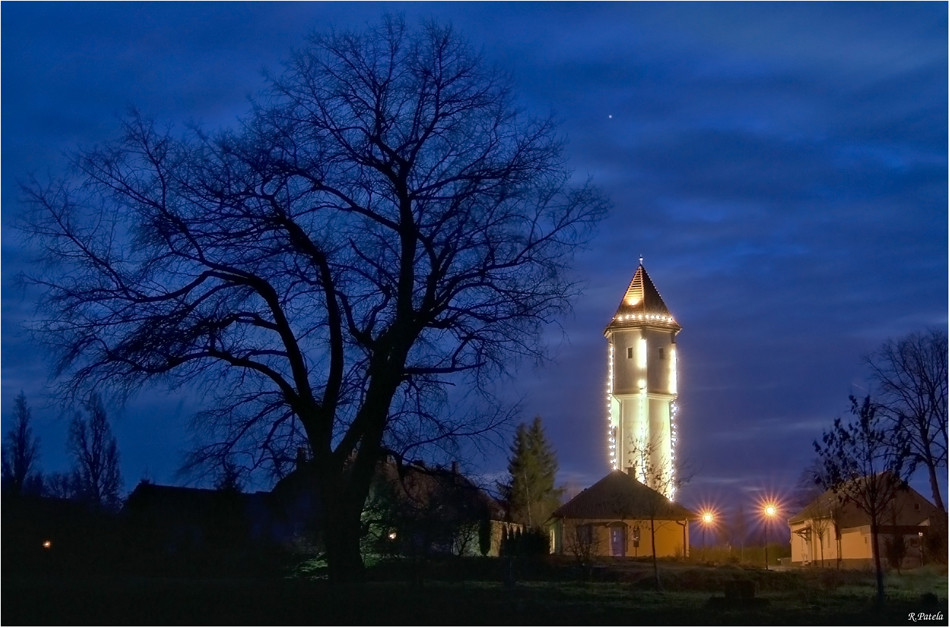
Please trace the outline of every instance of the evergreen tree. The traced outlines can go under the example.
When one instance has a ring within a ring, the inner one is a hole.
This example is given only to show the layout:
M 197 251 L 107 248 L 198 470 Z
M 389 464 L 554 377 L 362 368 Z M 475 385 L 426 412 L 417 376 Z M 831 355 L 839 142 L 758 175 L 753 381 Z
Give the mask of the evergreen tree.
M 556 453 L 546 439 L 540 416 L 535 417 L 530 426 L 523 423 L 518 427 L 512 447 L 508 467 L 509 477 L 508 482 L 500 487 L 509 509 L 509 515 L 512 521 L 531 527 L 542 527 L 553 511 L 559 506 L 563 489 L 555 487 L 555 479 L 558 468 Z
M 39 451 L 39 439 L 34 437 L 31 425 L 31 411 L 27 403 L 25 394 L 21 391 L 14 400 L 13 427 L 6 433 L 6 440 L 2 449 L 2 470 L 3 484 L 15 493 L 39 492 L 42 485 L 42 479 L 36 468 Z

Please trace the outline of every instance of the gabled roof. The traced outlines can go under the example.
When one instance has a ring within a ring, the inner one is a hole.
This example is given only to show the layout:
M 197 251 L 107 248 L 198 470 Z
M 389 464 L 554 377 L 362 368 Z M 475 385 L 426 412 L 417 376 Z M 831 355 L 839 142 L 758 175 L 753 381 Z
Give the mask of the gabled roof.
M 810 519 L 830 518 L 833 511 L 839 527 L 845 529 L 870 524 L 869 516 L 849 500 L 842 503 L 835 491 L 830 489 L 825 491 L 788 520 L 789 525 L 801 524 Z M 886 525 L 917 526 L 936 516 L 937 508 L 925 497 L 909 486 L 898 490 L 880 524 Z
M 605 331 L 618 328 L 643 326 L 647 324 L 668 327 L 678 331 L 681 327 L 673 317 L 641 262 L 637 269 L 612 320 Z
M 419 461 L 399 466 L 394 459 L 388 459 L 377 465 L 377 479 L 388 483 L 396 492 L 396 496 L 402 500 L 406 509 L 424 512 L 432 508 L 454 509 L 457 514 L 476 514 L 500 521 L 504 516 L 504 511 L 500 504 L 458 470 L 457 465 L 450 467 L 430 467 Z
M 204 516 L 218 516 L 222 514 L 230 514 L 233 510 L 248 507 L 267 500 L 267 494 L 258 492 L 251 494 L 234 491 L 162 485 L 141 481 L 129 496 L 123 508 L 124 513 L 145 514 L 152 516 L 183 516 L 187 517 Z
M 614 470 L 596 483 L 583 491 L 553 513 L 551 518 L 590 519 L 649 519 L 652 512 L 655 519 L 666 520 L 695 519 L 695 514 L 638 481 L 630 475 L 620 470 Z

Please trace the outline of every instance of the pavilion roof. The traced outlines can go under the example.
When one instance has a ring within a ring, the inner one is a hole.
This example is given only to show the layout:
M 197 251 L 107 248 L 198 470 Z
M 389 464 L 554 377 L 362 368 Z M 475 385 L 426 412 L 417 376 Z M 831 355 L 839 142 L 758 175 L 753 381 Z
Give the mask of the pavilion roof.
M 679 504 L 670 500 L 658 492 L 640 482 L 624 471 L 614 470 L 590 487 L 584 490 L 553 513 L 551 518 L 586 519 L 645 519 L 654 518 L 660 520 L 678 520 L 695 519 L 695 514 Z

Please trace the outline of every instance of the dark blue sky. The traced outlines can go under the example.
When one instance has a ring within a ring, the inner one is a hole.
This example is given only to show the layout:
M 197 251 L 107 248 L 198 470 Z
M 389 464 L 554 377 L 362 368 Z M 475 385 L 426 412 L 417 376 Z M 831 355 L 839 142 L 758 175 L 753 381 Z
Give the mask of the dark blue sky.
M 247 99 L 265 85 L 261 69 L 273 69 L 314 30 L 360 26 L 387 12 L 403 12 L 411 23 L 428 16 L 449 23 L 513 76 L 519 101 L 527 110 L 555 114 L 567 139 L 570 164 L 605 189 L 614 206 L 591 247 L 580 256 L 576 271 L 586 288 L 571 317 L 549 335 L 556 361 L 541 367 L 524 366 L 510 386 L 512 396 L 524 396 L 524 420 L 539 413 L 559 454 L 563 482 L 584 487 L 606 473 L 603 404 L 606 344 L 602 333 L 643 253 L 647 269 L 683 330 L 679 337 L 681 455 L 697 472 L 680 496 L 689 505 L 710 501 L 741 503 L 766 490 L 786 494 L 812 456 L 811 441 L 848 409 L 848 395 L 867 392 L 861 358 L 888 338 L 947 322 L 948 52 L 947 3 L 413 3 L 2 3 L 2 418 L 6 426 L 16 392 L 24 389 L 33 407 L 46 471 L 64 470 L 66 413 L 48 398 L 47 365 L 20 327 L 31 315 L 34 297 L 14 284 L 28 259 L 20 234 L 11 228 L 20 212 L 16 180 L 61 169 L 63 152 L 110 138 L 130 105 L 161 121 L 226 126 L 247 109 Z M 157 391 L 144 393 L 113 413 L 128 491 L 142 476 L 171 483 L 187 441 L 182 435 L 192 408 L 185 399 Z M 504 470 L 504 451 L 467 464 L 470 471 L 488 474 Z

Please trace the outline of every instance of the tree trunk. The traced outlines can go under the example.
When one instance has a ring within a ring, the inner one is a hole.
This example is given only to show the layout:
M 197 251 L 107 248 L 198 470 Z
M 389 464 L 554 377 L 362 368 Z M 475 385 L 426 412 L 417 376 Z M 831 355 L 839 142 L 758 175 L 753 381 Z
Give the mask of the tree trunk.
M 332 584 L 343 584 L 363 581 L 364 567 L 360 550 L 361 530 L 361 508 L 354 508 L 343 495 L 343 491 L 325 491 L 323 492 L 324 524 L 324 541 L 328 566 L 329 579 Z
M 652 559 L 654 574 L 654 584 L 657 591 L 660 591 L 660 581 L 657 556 L 655 534 L 656 530 L 655 521 L 655 517 L 651 517 L 651 539 Z
M 343 584 L 362 581 L 364 577 L 364 566 L 361 555 L 362 513 L 376 467 L 381 457 L 380 445 L 386 425 L 389 407 L 399 381 L 392 370 L 379 374 L 371 367 L 373 378 L 362 407 L 354 421 L 364 426 L 362 436 L 353 447 L 353 454 L 340 470 L 332 468 L 331 455 L 326 456 L 322 474 L 322 503 L 325 525 L 325 542 L 330 582 L 334 584 Z
M 942 513 L 946 514 L 946 508 L 942 499 L 935 464 L 927 463 L 928 474 L 934 502 L 937 507 Z
M 877 596 L 877 603 L 882 604 L 884 600 L 884 590 L 883 571 L 881 563 L 878 543 L 879 527 L 876 516 L 872 515 L 871 520 L 871 531 L 872 555 L 875 569 Z
M 335 471 L 325 467 L 320 485 L 321 489 L 320 503 L 324 514 L 324 540 L 330 583 L 335 584 L 344 584 L 363 581 L 364 567 L 361 554 L 362 518 L 364 505 L 375 464 L 371 462 L 372 458 L 363 458 L 356 456 L 343 470 Z M 363 469 L 363 465 L 370 465 L 369 469 Z
M 325 520 L 326 524 L 323 537 L 327 552 L 327 566 L 331 584 L 345 584 L 362 581 L 364 576 L 363 557 L 360 551 L 360 519 L 358 515 L 354 518 L 340 513 L 330 513 L 335 509 L 331 503 L 328 508 Z

